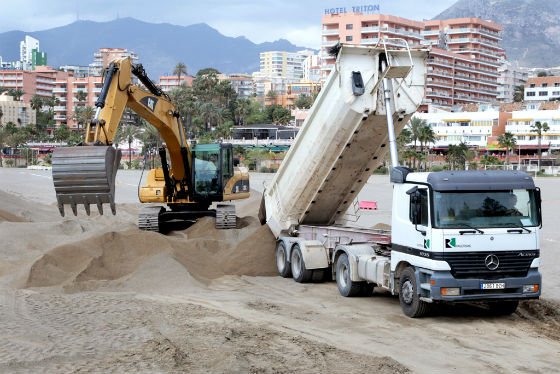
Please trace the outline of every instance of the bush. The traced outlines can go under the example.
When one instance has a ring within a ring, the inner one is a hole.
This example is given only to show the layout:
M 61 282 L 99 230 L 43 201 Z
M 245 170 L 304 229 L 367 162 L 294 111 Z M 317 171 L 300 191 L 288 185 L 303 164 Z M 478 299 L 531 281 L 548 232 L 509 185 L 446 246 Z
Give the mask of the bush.
M 14 160 L 8 159 L 9 160 L 5 160 L 4 163 L 7 165 L 5 166 L 12 167 L 14 164 Z
M 433 166 L 431 169 L 432 172 L 437 172 L 445 170 L 444 166 Z
M 388 174 L 388 168 L 384 166 L 380 166 L 380 167 L 374 170 L 373 173 L 374 174 L 380 175 L 384 175 Z
M 132 168 L 135 169 L 139 169 L 141 166 L 140 160 L 139 159 L 135 159 L 137 160 L 132 161 Z
M 261 174 L 262 173 L 266 173 L 268 172 L 268 168 L 264 166 L 263 165 L 260 169 Z

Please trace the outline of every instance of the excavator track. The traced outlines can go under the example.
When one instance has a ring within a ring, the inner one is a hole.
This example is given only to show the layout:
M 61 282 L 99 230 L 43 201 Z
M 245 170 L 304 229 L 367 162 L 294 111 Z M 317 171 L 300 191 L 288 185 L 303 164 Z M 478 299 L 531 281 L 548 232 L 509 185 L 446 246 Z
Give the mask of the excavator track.
M 149 207 L 144 207 L 141 211 L 138 218 L 138 229 L 146 231 L 152 231 L 159 232 L 160 230 L 159 219 L 160 213 L 166 209 L 160 206 L 151 206 Z
M 218 204 L 216 210 L 216 229 L 237 229 L 237 221 L 235 205 Z

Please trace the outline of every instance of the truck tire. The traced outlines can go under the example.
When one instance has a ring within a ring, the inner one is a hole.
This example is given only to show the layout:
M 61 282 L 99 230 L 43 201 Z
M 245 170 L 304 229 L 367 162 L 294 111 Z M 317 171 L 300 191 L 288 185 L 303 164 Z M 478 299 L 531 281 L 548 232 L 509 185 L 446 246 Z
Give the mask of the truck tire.
M 313 274 L 313 270 L 306 269 L 303 257 L 299 245 L 296 244 L 292 249 L 291 254 L 291 260 L 290 262 L 291 266 L 291 270 L 294 280 L 299 283 L 304 283 L 309 282 L 312 278 Z
M 284 242 L 280 241 L 277 246 L 276 251 L 276 258 L 277 268 L 280 276 L 284 278 L 288 278 L 292 276 L 291 266 L 289 260 L 288 262 L 287 253 Z
M 400 276 L 399 289 L 399 300 L 404 314 L 412 318 L 421 317 L 427 313 L 429 304 L 421 300 L 418 291 L 418 287 L 413 267 L 407 267 L 402 272 Z
M 355 282 L 351 280 L 350 271 L 350 266 L 347 254 L 343 253 L 338 258 L 336 266 L 336 279 L 338 288 L 341 295 L 347 297 L 353 297 L 359 295 L 362 291 L 362 287 L 364 282 Z
M 519 301 L 515 300 L 513 301 L 502 301 L 488 302 L 488 306 L 490 314 L 496 316 L 500 316 L 509 315 L 515 312 L 518 306 Z

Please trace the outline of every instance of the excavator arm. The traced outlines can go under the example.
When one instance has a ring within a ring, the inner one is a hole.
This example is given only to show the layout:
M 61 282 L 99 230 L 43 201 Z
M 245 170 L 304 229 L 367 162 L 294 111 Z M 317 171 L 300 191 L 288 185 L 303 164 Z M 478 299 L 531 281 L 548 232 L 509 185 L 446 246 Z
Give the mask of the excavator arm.
M 189 203 L 189 193 L 192 189 L 191 172 L 192 156 L 186 140 L 186 136 L 179 114 L 167 95 L 160 90 L 146 75 L 142 65 L 132 65 L 129 58 L 121 58 L 114 61 L 109 65 L 102 90 L 96 103 L 97 108 L 95 117 L 88 125 L 85 133 L 84 146 L 56 149 L 53 154 L 53 179 L 60 213 L 64 216 L 64 205 L 69 204 L 76 216 L 78 204 L 83 204 L 88 214 L 90 204 L 96 204 L 103 214 L 102 203 L 109 203 L 115 215 L 114 190 L 115 178 L 121 156 L 120 151 L 112 147 L 113 142 L 125 108 L 128 107 L 157 128 L 165 142 L 169 153 L 171 169 L 167 166 L 165 149 L 159 150 L 162 157 L 162 171 L 165 188 L 160 189 L 159 194 L 165 195 L 165 201 L 170 202 L 179 199 Z M 132 83 L 132 74 L 136 75 L 148 90 Z

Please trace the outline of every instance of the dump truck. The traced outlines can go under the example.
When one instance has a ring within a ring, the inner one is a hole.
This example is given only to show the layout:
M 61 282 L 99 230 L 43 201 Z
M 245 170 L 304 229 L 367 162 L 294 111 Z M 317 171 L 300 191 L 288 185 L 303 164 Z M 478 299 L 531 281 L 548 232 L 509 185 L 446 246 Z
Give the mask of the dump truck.
M 273 179 L 265 188 L 259 214 L 262 224 L 266 223 L 277 239 L 276 262 L 281 277 L 292 277 L 297 283 L 335 279 L 340 293 L 347 297 L 369 294 L 377 287 L 398 296 L 404 314 L 410 317 L 424 316 L 435 302 L 482 302 L 495 314 L 510 314 L 516 310 L 519 300 L 538 299 L 541 291 L 539 232 L 542 223 L 540 191 L 530 176 L 520 171 L 462 171 L 416 172 L 399 165 L 395 138 L 416 111 L 424 96 L 428 50 L 410 50 L 405 41 L 384 40 L 377 47 L 343 46 L 339 49 L 334 67 L 293 144 Z M 391 231 L 351 227 L 348 217 L 359 193 L 387 152 L 391 155 L 390 181 L 393 185 Z

